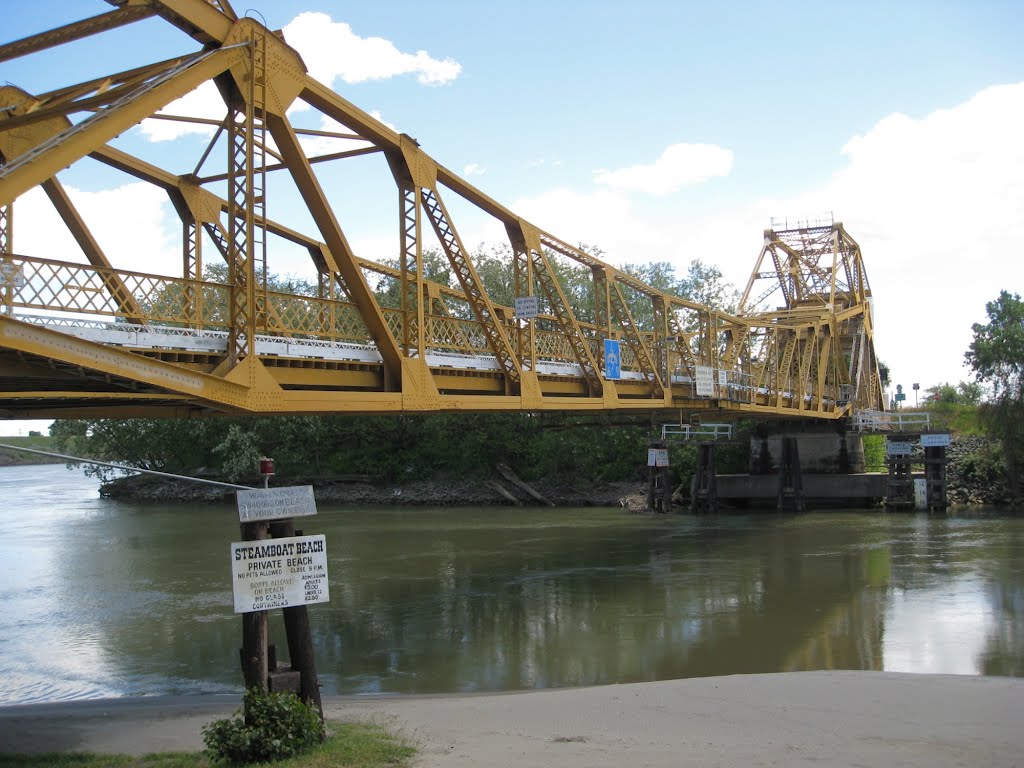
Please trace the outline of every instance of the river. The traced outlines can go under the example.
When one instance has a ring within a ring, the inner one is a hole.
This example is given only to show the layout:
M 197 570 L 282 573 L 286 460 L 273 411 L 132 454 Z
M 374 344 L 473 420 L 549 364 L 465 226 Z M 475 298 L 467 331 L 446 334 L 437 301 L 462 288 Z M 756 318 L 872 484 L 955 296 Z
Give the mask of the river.
M 827 669 L 851 669 L 1024 676 L 1024 518 L 982 510 L 939 516 L 831 511 L 799 515 L 635 516 L 616 509 L 517 509 L 321 508 L 299 527 L 327 535 L 331 601 L 309 607 L 315 648 L 324 693 L 496 691 L 747 673 Z M 240 618 L 232 612 L 228 543 L 238 540 L 237 511 L 231 506 L 141 505 L 100 499 L 97 481 L 58 464 L 0 468 L 5 533 L 0 539 L 0 703 L 240 690 Z M 272 613 L 271 637 L 285 646 L 279 611 Z

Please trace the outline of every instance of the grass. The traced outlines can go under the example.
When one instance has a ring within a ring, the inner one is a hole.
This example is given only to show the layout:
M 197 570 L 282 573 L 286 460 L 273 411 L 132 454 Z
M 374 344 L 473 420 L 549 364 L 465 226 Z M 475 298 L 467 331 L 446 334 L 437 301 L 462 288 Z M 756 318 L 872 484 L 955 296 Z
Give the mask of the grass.
M 407 765 L 416 751 L 408 740 L 378 725 L 362 723 L 329 724 L 330 734 L 325 742 L 312 753 L 273 763 L 261 764 L 278 768 L 401 768 Z M 0 768 L 213 768 L 222 764 L 212 762 L 202 753 L 159 753 L 136 757 L 124 755 L 107 755 L 77 752 L 78 753 L 0 754 Z
M 56 451 L 53 438 L 47 435 L 34 435 L 32 436 L 0 436 L 0 443 L 39 450 Z M 63 463 L 63 460 L 50 458 L 38 455 L 4 449 L 0 449 L 0 466 L 46 463 Z

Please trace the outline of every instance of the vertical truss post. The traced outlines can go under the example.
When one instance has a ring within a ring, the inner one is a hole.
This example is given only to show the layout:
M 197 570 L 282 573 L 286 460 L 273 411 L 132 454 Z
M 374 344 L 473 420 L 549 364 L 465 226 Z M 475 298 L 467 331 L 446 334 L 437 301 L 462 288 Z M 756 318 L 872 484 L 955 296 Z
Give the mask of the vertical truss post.
M 422 259 L 422 190 L 414 184 L 399 188 L 401 215 L 401 306 L 403 322 L 401 340 L 403 357 L 425 357 L 425 336 L 424 285 Z
M 230 285 L 230 300 L 229 359 L 232 365 L 253 353 L 257 325 L 256 284 L 256 260 L 262 261 L 264 277 L 266 253 L 265 214 L 265 43 L 253 38 L 250 42 L 250 69 L 247 94 L 233 92 L 228 109 L 229 194 L 228 199 L 228 242 Z
M 198 283 L 202 278 L 202 229 L 191 211 L 186 211 L 183 217 L 183 276 L 186 281 L 184 289 L 184 314 L 187 326 L 194 329 L 201 329 L 203 325 L 203 303 L 202 288 Z
M 611 337 L 611 301 L 607 273 L 603 266 L 593 265 L 591 269 L 594 295 L 594 320 L 597 331 L 595 351 L 595 356 L 599 368 L 603 369 L 605 365 L 604 356 L 604 340 Z
M 671 310 L 667 306 L 663 296 L 655 295 L 651 297 L 653 316 L 653 353 L 657 356 L 656 368 L 665 386 L 671 389 L 671 372 L 669 364 L 669 343 L 671 335 L 668 316 Z
M 0 205 L 0 258 L 5 266 L 1 275 L 4 313 L 13 317 L 14 280 L 12 255 L 13 251 L 13 227 L 14 201 Z M 0 168 L 3 164 L 2 157 L 0 159 Z
M 513 289 L 516 297 L 532 296 L 535 292 L 533 266 L 524 238 L 509 229 L 509 233 L 513 246 Z M 524 321 L 515 319 L 516 335 L 516 353 L 524 368 L 535 370 L 536 344 L 535 322 L 528 320 Z

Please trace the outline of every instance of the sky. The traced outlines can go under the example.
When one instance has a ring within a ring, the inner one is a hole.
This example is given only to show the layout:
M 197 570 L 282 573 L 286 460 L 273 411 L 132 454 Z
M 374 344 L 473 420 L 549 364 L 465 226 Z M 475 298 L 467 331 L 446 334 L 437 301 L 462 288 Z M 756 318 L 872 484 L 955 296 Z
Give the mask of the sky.
M 314 76 L 394 128 L 413 135 L 427 153 L 530 221 L 566 241 L 597 246 L 613 265 L 670 260 L 681 275 L 693 258 L 718 266 L 739 289 L 745 285 L 772 219 L 833 217 L 860 243 L 873 295 L 876 351 L 905 390 L 972 378 L 962 364 L 974 323 L 986 321 L 985 305 L 1004 289 L 1020 294 L 1024 278 L 1024 2 L 738 2 L 525 0 L 505 5 L 454 0 L 438 3 L 350 3 L 331 0 L 249 1 L 252 16 L 282 30 Z M 173 275 L 179 269 L 179 226 L 164 194 L 85 160 L 60 175 L 116 266 Z M 0 80 L 39 92 L 194 50 L 194 41 L 157 18 L 61 49 L 0 64 Z M 319 176 L 357 253 L 372 258 L 394 258 L 397 241 L 394 186 L 378 158 L 317 167 Z M 149 119 L 118 138 L 117 145 L 179 171 L 190 170 L 208 137 Z M 15 251 L 83 260 L 41 194 L 30 191 L 16 205 Z M 48 0 L 14 7 L 6 13 L 1 43 L 109 9 L 101 0 Z M 502 228 L 448 196 L 444 197 L 466 246 L 503 241 Z M 269 188 L 268 214 L 312 234 L 314 230 L 291 190 Z M 299 277 L 311 272 L 304 254 L 275 245 L 270 270 Z M 208 90 L 194 93 L 172 111 L 215 109 Z M 323 127 L 314 111 L 292 108 L 295 125 Z M 24 429 L 24 424 L 0 422 L 0 432 Z

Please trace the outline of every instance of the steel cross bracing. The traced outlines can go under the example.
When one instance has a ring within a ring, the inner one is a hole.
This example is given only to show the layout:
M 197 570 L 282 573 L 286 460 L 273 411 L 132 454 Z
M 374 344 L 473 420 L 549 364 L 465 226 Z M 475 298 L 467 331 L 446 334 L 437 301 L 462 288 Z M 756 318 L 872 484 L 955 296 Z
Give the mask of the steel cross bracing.
M 518 410 L 712 411 L 727 416 L 835 419 L 883 408 L 870 309 L 870 292 L 859 247 L 839 223 L 768 232 L 738 311 L 728 313 L 662 292 L 526 221 L 427 155 L 412 137 L 396 132 L 308 75 L 301 58 L 280 35 L 236 14 L 226 0 L 109 0 L 110 7 L 90 18 L 0 46 L 0 62 L 23 59 L 145 19 L 161 18 L 182 33 L 180 55 L 161 62 L 124 62 L 120 71 L 81 82 L 58 82 L 36 95 L 7 84 L 0 91 L 0 417 L 121 416 L 192 416 L 220 413 L 300 414 Z M 164 191 L 180 221 L 180 273 L 162 274 L 148 262 L 145 242 L 129 263 L 116 263 L 57 176 L 69 167 L 88 169 L 98 164 Z M 174 171 L 127 149 L 126 133 L 145 119 L 187 122 L 210 130 L 205 148 Z M 507 291 L 497 296 L 458 234 L 466 210 L 498 221 L 508 235 Z M 35 242 L 34 221 L 14 215 L 34 189 L 40 188 L 78 246 L 57 259 L 19 250 L 19 242 Z M 399 227 L 388 263 L 370 261 L 352 250 L 349 230 L 372 198 Z M 269 282 L 281 253 L 307 252 L 311 278 L 290 293 Z M 225 105 L 219 115 L 170 115 L 171 102 L 200 87 L 214 87 Z M 606 340 L 618 341 L 622 375 L 610 380 L 604 359 Z M 354 178 L 392 183 L 398 194 L 379 201 Z M 512 298 L 537 296 L 538 317 L 516 319 Z M 203 269 L 224 260 L 227 280 L 205 278 Z M 303 227 L 290 222 L 288 200 L 301 200 Z M 359 169 L 337 182 L 335 167 Z

